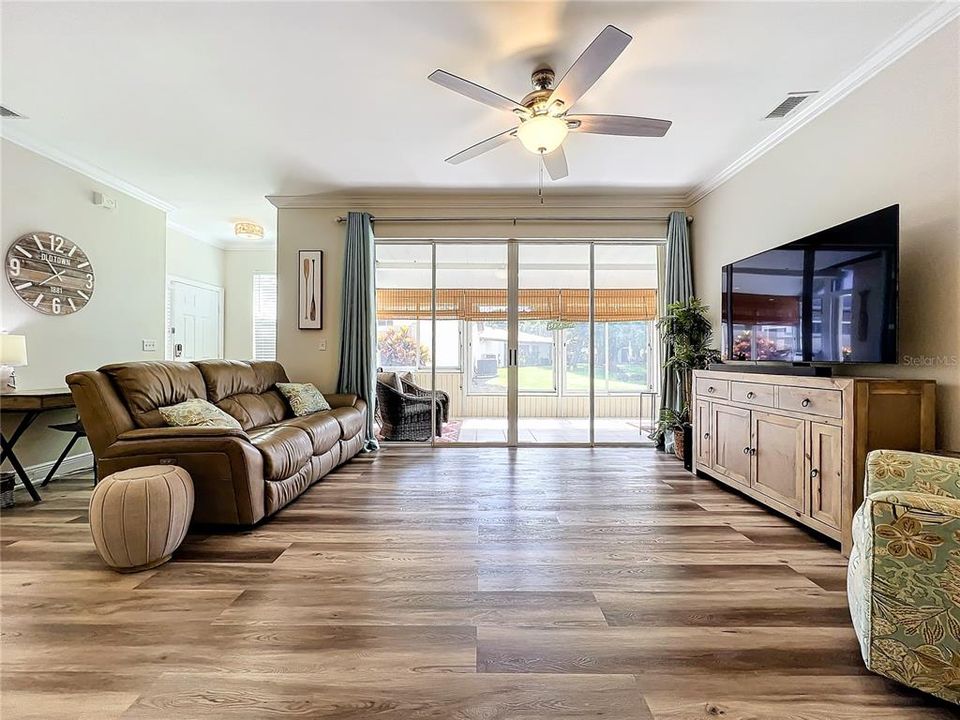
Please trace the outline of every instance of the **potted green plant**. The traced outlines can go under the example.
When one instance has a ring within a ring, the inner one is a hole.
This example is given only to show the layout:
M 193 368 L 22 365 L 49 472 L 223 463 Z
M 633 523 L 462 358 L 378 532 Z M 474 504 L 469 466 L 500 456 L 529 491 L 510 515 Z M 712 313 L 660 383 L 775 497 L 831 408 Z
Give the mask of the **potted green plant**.
M 683 459 L 686 452 L 690 452 L 683 440 L 685 426 L 689 424 L 691 414 L 690 401 L 692 394 L 692 371 L 705 368 L 710 364 L 720 360 L 720 352 L 712 347 L 712 328 L 707 315 L 708 307 L 695 297 L 683 302 L 668 304 L 666 315 L 657 324 L 662 339 L 673 351 L 672 356 L 664 363 L 664 367 L 675 372 L 678 382 L 680 412 L 665 408 L 652 439 L 658 440 L 668 432 L 673 432 L 675 440 L 674 447 L 678 458 Z

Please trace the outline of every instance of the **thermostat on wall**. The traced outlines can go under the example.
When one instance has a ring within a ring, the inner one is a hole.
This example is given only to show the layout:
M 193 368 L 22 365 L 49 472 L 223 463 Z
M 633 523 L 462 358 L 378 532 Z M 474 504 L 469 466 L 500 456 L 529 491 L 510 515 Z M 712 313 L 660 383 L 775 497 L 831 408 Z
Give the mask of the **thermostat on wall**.
M 116 209 L 117 204 L 115 199 L 100 192 L 94 190 L 93 195 L 93 203 L 95 206 L 102 207 L 105 209 L 110 210 Z

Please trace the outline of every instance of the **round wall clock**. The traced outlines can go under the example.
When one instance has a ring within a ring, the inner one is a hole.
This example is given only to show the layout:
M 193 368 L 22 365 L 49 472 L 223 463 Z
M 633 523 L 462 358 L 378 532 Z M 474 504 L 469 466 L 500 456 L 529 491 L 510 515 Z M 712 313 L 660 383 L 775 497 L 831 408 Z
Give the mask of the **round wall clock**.
M 37 311 L 47 315 L 69 315 L 82 309 L 91 299 L 95 285 L 95 276 L 89 259 L 79 246 L 63 237 L 50 232 L 35 232 L 22 235 L 7 250 L 5 265 L 5 274 L 13 289 L 22 300 Z

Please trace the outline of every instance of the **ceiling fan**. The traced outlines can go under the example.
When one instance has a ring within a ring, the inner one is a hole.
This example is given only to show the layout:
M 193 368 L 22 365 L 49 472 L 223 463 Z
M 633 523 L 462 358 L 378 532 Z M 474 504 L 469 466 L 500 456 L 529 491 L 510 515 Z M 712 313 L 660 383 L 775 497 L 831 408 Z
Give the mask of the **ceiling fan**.
M 429 75 L 428 79 L 442 86 L 494 108 L 515 114 L 519 120 L 519 125 L 493 136 L 447 158 L 446 163 L 459 164 L 516 139 L 530 152 L 540 155 L 548 173 L 554 181 L 568 176 L 568 166 L 562 144 L 569 132 L 642 137 L 663 137 L 671 125 L 672 121 L 621 115 L 568 115 L 574 105 L 608 69 L 631 41 L 633 37 L 609 24 L 590 44 L 554 88 L 555 73 L 552 68 L 542 66 L 533 71 L 531 79 L 534 90 L 517 102 L 484 87 L 439 69 Z

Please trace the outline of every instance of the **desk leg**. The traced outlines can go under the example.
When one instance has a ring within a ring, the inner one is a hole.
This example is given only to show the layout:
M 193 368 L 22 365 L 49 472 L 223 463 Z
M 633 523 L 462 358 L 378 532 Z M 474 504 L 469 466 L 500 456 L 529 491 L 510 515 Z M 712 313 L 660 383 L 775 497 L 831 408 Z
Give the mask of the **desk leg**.
M 41 487 L 47 486 L 54 478 L 58 470 L 77 441 L 81 437 L 81 433 L 75 433 L 71 438 L 67 445 L 51 468 L 48 474 L 42 482 Z
M 35 503 L 41 501 L 41 497 L 31 481 L 27 473 L 14 452 L 15 444 L 40 413 L 36 411 L 28 411 L 24 416 L 9 439 L 0 433 L 0 461 L 9 460 L 15 471 Z

